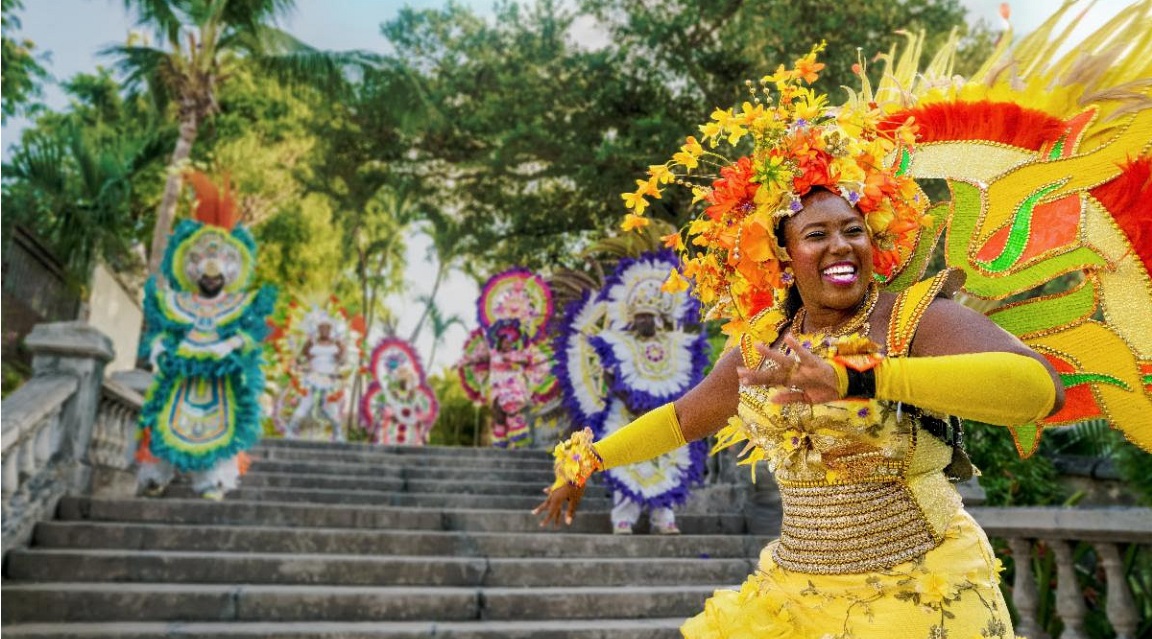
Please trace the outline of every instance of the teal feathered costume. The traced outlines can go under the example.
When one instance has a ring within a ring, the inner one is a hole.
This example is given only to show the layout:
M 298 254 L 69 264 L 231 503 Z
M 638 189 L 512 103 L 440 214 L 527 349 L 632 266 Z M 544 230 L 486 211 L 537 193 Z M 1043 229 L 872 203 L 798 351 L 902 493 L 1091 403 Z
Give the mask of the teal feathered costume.
M 233 457 L 257 443 L 262 429 L 260 408 L 257 400 L 264 387 L 261 344 L 268 330 L 265 318 L 272 312 L 277 292 L 269 285 L 249 291 L 255 270 L 256 242 L 246 229 L 233 225 L 233 201 L 226 182 L 220 191 L 201 173 L 188 177 L 197 192 L 196 220 L 182 220 L 170 237 L 161 270 L 165 284 L 150 277 L 145 289 L 145 312 L 147 332 L 141 343 L 141 354 L 152 360 L 155 376 L 141 411 L 141 445 L 137 456 L 143 467 L 161 461 L 180 471 L 208 472 L 224 461 L 234 465 Z M 228 489 L 235 479 L 221 483 L 212 480 L 202 490 Z

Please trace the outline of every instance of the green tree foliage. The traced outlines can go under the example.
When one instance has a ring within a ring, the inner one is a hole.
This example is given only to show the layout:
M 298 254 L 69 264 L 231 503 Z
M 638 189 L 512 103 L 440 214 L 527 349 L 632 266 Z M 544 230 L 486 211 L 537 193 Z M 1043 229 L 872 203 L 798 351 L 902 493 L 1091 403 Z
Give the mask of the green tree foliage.
M 34 54 L 35 44 L 30 40 L 17 37 L 15 33 L 21 26 L 20 19 L 14 14 L 23 8 L 23 2 L 19 0 L 0 0 L 0 88 L 2 107 L 0 111 L 0 121 L 6 122 L 9 117 L 25 113 L 29 111 L 35 99 L 41 96 L 41 83 L 49 76 Z
M 443 373 L 428 376 L 428 384 L 436 394 L 440 407 L 440 411 L 429 437 L 429 444 L 434 445 L 479 446 L 484 428 L 490 417 L 488 407 L 477 407 L 465 395 L 455 370 L 447 370 Z
M 294 0 L 124 0 L 124 6 L 135 14 L 138 25 L 150 31 L 158 45 L 139 40 L 107 49 L 132 85 L 147 86 L 159 104 L 171 107 L 180 131 L 169 162 L 168 179 L 158 208 L 149 257 L 149 272 L 157 272 L 173 222 L 182 184 L 181 167 L 187 162 L 204 121 L 219 111 L 219 94 L 222 84 L 246 64 L 290 82 L 318 87 L 333 95 L 343 86 L 342 69 L 345 64 L 364 64 L 368 60 L 358 53 L 336 54 L 317 51 L 271 25 L 294 8 Z
M 555 1 L 499 4 L 490 22 L 453 3 L 440 10 L 406 10 L 382 29 L 397 53 L 422 79 L 431 111 L 424 128 L 412 137 L 414 159 L 438 190 L 437 198 L 453 200 L 465 224 L 483 248 L 480 271 L 490 271 L 512 264 L 572 267 L 579 248 L 613 227 L 621 216 L 620 193 L 630 189 L 647 166 L 670 154 L 715 108 L 739 101 L 744 81 L 774 71 L 778 64 L 790 62 L 822 39 L 829 39 L 828 65 L 821 88 L 835 92 L 840 84 L 856 85 L 851 69 L 860 46 L 865 58 L 889 50 L 898 29 L 926 29 L 937 43 L 964 21 L 959 0 L 912 0 L 890 3 L 751 0 L 712 3 L 683 0 L 655 3 L 638 0 L 584 0 L 578 13 Z M 655 216 L 678 222 L 686 218 L 686 201 L 672 199 L 656 203 Z M 584 46 L 575 34 L 589 31 L 588 14 L 598 19 L 594 37 L 606 39 L 602 48 Z
M 136 249 L 151 229 L 151 213 L 163 176 L 164 157 L 174 137 L 172 129 L 164 126 L 148 101 L 136 96 L 124 98 L 107 70 L 93 75 L 81 73 L 64 84 L 65 93 L 71 98 L 71 109 L 63 113 L 43 113 L 32 128 L 25 130 L 8 163 L 4 165 L 3 205 L 5 226 L 22 223 L 43 239 L 56 254 L 65 260 L 74 279 L 81 284 L 86 283 L 92 264 L 99 257 L 121 272 L 132 271 L 140 266 Z

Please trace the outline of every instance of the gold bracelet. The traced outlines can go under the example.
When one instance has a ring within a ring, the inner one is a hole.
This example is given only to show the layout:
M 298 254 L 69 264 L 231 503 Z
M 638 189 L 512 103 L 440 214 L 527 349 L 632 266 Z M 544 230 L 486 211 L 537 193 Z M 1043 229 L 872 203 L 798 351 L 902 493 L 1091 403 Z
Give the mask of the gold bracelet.
M 552 491 L 566 484 L 582 488 L 592 474 L 603 467 L 603 462 L 593 446 L 593 435 L 590 428 L 586 427 L 582 430 L 573 433 L 568 440 L 560 443 L 553 449 L 554 468 L 556 479 L 552 487 Z

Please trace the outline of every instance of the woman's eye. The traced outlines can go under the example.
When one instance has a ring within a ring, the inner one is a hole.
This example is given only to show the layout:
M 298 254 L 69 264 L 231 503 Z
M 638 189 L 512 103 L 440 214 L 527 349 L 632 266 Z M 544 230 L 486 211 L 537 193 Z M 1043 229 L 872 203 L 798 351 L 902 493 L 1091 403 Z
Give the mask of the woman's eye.
M 846 232 L 850 234 L 859 234 L 864 232 L 864 228 L 859 226 L 854 226 L 847 229 L 846 228 Z
M 823 231 L 814 231 L 805 235 L 805 239 L 816 239 L 821 238 L 825 235 Z

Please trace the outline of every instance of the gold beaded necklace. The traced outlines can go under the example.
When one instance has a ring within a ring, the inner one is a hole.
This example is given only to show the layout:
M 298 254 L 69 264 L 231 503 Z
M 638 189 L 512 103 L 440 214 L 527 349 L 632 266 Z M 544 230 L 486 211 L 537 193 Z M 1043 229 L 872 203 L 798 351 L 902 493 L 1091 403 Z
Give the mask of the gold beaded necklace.
M 802 343 L 809 343 L 814 346 L 822 344 L 829 340 L 857 333 L 866 334 L 870 333 L 870 324 L 868 320 L 879 298 L 879 288 L 876 283 L 872 282 L 865 297 L 856 313 L 845 323 L 827 330 L 821 330 L 812 334 L 815 339 L 801 339 L 803 325 L 806 318 L 806 310 L 803 306 L 795 312 L 789 331 Z

